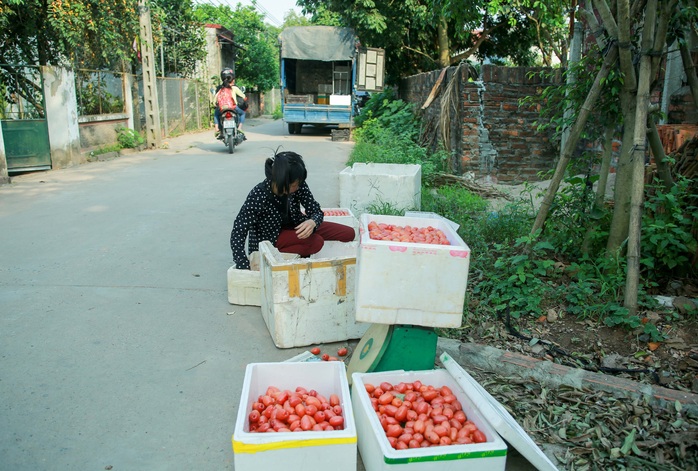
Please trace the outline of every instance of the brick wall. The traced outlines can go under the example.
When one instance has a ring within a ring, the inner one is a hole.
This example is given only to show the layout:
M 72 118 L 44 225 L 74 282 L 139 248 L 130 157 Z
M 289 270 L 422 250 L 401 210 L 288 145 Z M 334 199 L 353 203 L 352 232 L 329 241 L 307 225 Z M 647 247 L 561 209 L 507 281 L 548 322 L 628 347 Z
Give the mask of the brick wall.
M 479 80 L 468 81 L 468 67 L 452 67 L 447 69 L 439 93 L 430 106 L 421 111 L 426 131 L 431 137 L 432 148 L 437 148 L 441 124 L 441 103 L 447 85 L 456 77 L 455 89 L 458 94 L 458 104 L 455 110 L 448 110 L 450 138 L 449 148 L 452 152 L 451 171 L 456 174 L 473 173 L 476 178 L 513 184 L 541 179 L 537 173 L 553 169 L 559 153 L 559 142 L 551 142 L 551 135 L 537 132 L 534 123 L 538 118 L 538 110 L 519 106 L 520 99 L 540 92 L 543 88 L 561 82 L 561 71 L 557 69 L 558 74 L 551 83 L 545 83 L 537 72 L 545 70 L 541 68 L 505 67 L 483 64 Z M 400 98 L 416 105 L 418 109 L 422 107 L 442 72 L 437 70 L 404 78 L 400 84 Z M 698 123 L 698 114 L 688 87 L 684 87 L 672 96 L 669 111 L 669 123 Z M 580 142 L 580 148 L 600 150 L 600 143 Z M 656 89 L 651 100 L 654 104 L 661 100 Z
M 508 68 L 484 64 L 481 71 L 481 81 L 468 81 L 468 67 L 453 67 L 448 69 L 437 99 L 426 109 L 422 111 L 427 128 L 435 131 L 440 126 L 441 104 L 446 84 L 455 76 L 457 81 L 458 105 L 456 112 L 450 111 L 451 148 L 454 155 L 452 162 L 452 171 L 459 174 L 471 172 L 478 178 L 485 178 L 498 182 L 516 183 L 539 180 L 538 173 L 553 168 L 558 152 L 549 135 L 536 132 L 534 122 L 538 117 L 537 110 L 519 107 L 519 99 L 536 93 L 551 83 L 544 83 L 538 73 L 542 68 Z M 422 107 L 441 71 L 433 71 L 405 78 L 401 83 L 400 98 Z

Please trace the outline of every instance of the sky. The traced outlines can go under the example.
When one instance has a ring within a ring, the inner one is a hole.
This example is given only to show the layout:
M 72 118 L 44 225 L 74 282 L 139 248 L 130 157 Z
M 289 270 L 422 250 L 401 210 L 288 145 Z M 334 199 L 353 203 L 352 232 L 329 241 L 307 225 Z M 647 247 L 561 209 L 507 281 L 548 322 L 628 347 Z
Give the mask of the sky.
M 288 11 L 293 9 L 299 14 L 301 14 L 301 9 L 296 6 L 296 0 L 257 0 L 258 10 L 261 14 L 270 13 L 265 20 L 270 24 L 280 27 L 283 23 L 284 16 Z M 239 0 L 235 1 L 231 0 L 234 5 L 238 2 L 244 5 L 250 5 L 253 3 L 249 0 Z

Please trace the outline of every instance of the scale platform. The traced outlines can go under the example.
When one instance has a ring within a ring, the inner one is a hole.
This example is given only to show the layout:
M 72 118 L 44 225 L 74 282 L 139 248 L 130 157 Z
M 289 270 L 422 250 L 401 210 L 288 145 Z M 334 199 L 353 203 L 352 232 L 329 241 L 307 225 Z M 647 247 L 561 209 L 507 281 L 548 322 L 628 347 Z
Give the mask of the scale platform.
M 347 376 L 351 384 L 351 376 L 355 371 L 360 373 L 399 370 L 411 371 L 434 369 L 436 357 L 436 348 L 438 337 L 434 329 L 435 328 L 409 325 L 372 324 L 365 333 L 355 348 L 347 368 Z

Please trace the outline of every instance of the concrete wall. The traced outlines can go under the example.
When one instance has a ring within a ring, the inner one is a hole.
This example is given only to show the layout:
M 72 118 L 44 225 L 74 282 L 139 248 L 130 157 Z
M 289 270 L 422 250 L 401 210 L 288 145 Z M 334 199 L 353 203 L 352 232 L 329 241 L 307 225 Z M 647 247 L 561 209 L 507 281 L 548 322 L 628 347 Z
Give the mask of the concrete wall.
M 80 145 L 83 152 L 93 149 L 118 143 L 118 136 L 117 129 L 128 127 L 129 121 L 129 114 L 125 113 L 116 113 L 112 114 L 85 116 L 79 117 L 79 125 Z
M 65 68 L 48 66 L 42 66 L 41 70 L 43 75 L 47 122 L 51 154 L 52 168 L 64 168 L 86 162 L 85 158 L 80 152 L 80 135 L 78 126 L 77 103 L 75 88 L 75 77 L 73 71 Z

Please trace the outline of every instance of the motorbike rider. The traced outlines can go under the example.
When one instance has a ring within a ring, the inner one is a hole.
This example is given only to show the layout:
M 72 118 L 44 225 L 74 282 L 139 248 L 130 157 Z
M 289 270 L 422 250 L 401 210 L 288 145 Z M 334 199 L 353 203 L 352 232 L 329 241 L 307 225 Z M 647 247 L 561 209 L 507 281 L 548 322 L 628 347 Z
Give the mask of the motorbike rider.
M 214 113 L 214 121 L 218 128 L 217 138 L 221 140 L 223 131 L 222 127 L 221 112 L 225 110 L 231 109 L 238 114 L 238 132 L 243 135 L 243 140 L 247 139 L 242 130 L 242 125 L 245 119 L 245 112 L 242 108 L 238 97 L 242 98 L 245 102 L 248 100 L 245 94 L 235 84 L 235 76 L 233 70 L 229 68 L 224 68 L 220 75 L 222 83 L 216 89 L 216 93 L 214 99 L 216 105 Z M 229 103 L 221 103 L 227 100 L 229 95 L 232 100 L 232 105 Z M 225 98 L 221 95 L 225 94 Z

